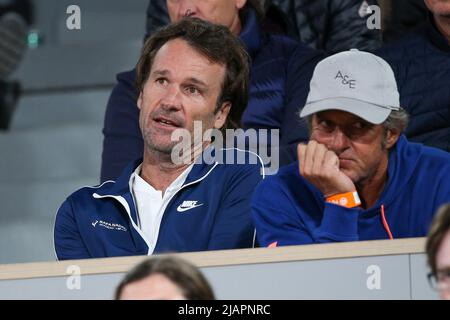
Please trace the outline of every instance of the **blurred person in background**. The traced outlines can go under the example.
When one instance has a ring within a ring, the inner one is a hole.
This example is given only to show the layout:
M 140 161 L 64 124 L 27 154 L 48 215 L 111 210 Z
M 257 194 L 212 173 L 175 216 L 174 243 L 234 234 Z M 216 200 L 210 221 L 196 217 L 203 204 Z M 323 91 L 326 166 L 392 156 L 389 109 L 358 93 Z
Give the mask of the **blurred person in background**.
M 405 132 L 406 136 L 412 141 L 421 143 L 450 152 L 450 92 L 449 88 L 450 78 L 450 1 L 444 0 L 425 0 L 424 4 L 428 9 L 428 18 L 424 23 L 397 41 L 389 44 L 375 52 L 388 62 L 393 70 L 397 81 L 401 104 L 410 115 L 410 122 Z
M 378 48 L 381 44 L 381 31 L 368 29 L 366 22 L 369 15 L 366 9 L 371 5 L 377 5 L 377 0 L 318 0 L 314 1 L 306 0 L 262 0 L 259 5 L 266 18 L 264 27 L 270 32 L 281 32 L 299 40 L 313 49 L 322 50 L 330 54 L 353 48 L 369 51 Z M 147 32 L 151 33 L 158 27 L 169 22 L 165 0 L 150 0 L 147 15 Z
M 315 49 L 323 50 L 329 54 L 347 50 L 354 48 L 367 51 L 373 50 L 381 46 L 381 31 L 374 29 L 372 30 L 367 27 L 367 19 L 369 15 L 367 8 L 371 5 L 377 5 L 379 1 L 373 0 L 317 0 L 313 1 L 309 0 L 266 0 L 267 4 L 271 2 L 280 8 L 289 17 L 289 21 L 293 23 L 295 32 L 300 41 Z
M 450 203 L 441 207 L 433 220 L 428 236 L 426 244 L 426 251 L 431 272 L 428 276 L 432 288 L 437 289 L 439 292 L 441 299 L 450 300 Z
M 10 81 L 8 78 L 17 67 L 22 58 L 27 47 L 27 36 L 28 28 L 31 24 L 33 19 L 32 12 L 32 7 L 30 1 L 26 0 L 0 0 L 0 130 L 6 130 L 10 127 L 10 122 L 20 94 L 20 84 L 14 81 Z
M 406 34 L 410 32 L 422 24 L 427 21 L 427 9 L 423 0 L 378 0 L 381 9 L 383 44 L 394 42 L 398 40 Z

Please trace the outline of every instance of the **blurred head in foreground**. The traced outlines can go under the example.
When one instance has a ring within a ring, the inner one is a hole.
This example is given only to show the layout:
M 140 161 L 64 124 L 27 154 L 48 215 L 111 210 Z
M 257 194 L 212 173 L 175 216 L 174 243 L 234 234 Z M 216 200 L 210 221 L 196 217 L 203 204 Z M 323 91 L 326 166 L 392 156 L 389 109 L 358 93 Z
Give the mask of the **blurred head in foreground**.
M 450 300 L 450 203 L 441 207 L 435 217 L 431 226 L 426 245 L 426 250 L 428 258 L 428 263 L 431 269 L 431 273 L 428 276 L 432 287 L 438 290 L 441 299 Z
M 124 278 L 116 289 L 115 300 L 211 300 L 215 299 L 213 291 L 207 280 L 202 274 L 197 267 L 182 259 L 174 257 L 155 257 L 144 261 L 131 270 Z

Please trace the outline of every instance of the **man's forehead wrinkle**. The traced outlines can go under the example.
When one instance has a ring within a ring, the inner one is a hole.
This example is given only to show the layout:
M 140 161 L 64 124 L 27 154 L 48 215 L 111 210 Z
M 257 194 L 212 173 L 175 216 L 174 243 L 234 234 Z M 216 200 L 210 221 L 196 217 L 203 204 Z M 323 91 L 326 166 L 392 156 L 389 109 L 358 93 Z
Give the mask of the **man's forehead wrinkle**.
M 170 73 L 170 71 L 165 69 L 156 69 L 158 70 L 154 70 L 153 69 L 152 74 L 159 75 L 169 75 Z
M 180 66 L 172 72 L 171 70 L 165 67 L 160 68 L 157 66 L 152 66 L 157 68 L 151 71 L 152 74 L 161 75 L 174 75 L 179 71 L 186 71 L 191 73 L 190 79 L 195 79 L 199 81 L 204 81 L 200 79 L 204 76 L 204 73 L 205 65 L 198 64 L 195 64 L 182 68 Z

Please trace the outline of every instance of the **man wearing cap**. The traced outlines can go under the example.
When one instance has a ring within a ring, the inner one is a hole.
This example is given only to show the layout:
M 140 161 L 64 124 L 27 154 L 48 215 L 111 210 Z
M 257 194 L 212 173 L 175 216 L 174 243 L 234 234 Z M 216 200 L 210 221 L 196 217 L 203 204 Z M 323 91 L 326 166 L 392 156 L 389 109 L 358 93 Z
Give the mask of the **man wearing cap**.
M 275 246 L 330 242 L 419 237 L 426 235 L 434 213 L 444 203 L 450 202 L 450 155 L 440 150 L 409 142 L 402 133 L 407 124 L 408 116 L 400 106 L 399 96 L 393 71 L 384 60 L 372 54 L 356 50 L 351 50 L 328 57 L 316 66 L 311 83 L 307 102 L 300 115 L 308 120 L 310 132 L 310 142 L 298 145 L 298 162 L 280 169 L 278 174 L 267 179 L 258 186 L 252 200 L 252 213 L 256 226 L 258 242 L 262 246 Z

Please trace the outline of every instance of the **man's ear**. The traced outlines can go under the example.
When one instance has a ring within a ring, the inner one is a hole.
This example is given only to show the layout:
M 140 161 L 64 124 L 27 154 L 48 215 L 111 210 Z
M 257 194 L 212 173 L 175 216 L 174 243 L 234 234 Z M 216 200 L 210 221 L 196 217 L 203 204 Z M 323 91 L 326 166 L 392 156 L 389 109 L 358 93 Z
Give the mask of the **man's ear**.
M 396 129 L 391 129 L 393 130 L 387 130 L 386 137 L 386 148 L 389 149 L 393 147 L 399 138 L 401 134 L 401 131 Z
M 426 7 L 427 7 L 428 10 L 432 11 L 433 6 L 432 5 L 432 1 L 428 0 L 425 0 L 424 2 Z
M 137 100 L 137 105 L 140 110 L 141 110 L 142 105 L 143 101 L 143 99 L 142 95 L 143 95 L 142 91 L 141 91 Z
M 241 9 L 244 7 L 247 2 L 247 0 L 235 0 L 236 9 L 240 10 Z
M 224 102 L 221 106 L 219 110 L 216 112 L 215 117 L 214 128 L 219 129 L 221 129 L 225 124 L 228 116 L 231 109 L 231 102 Z

